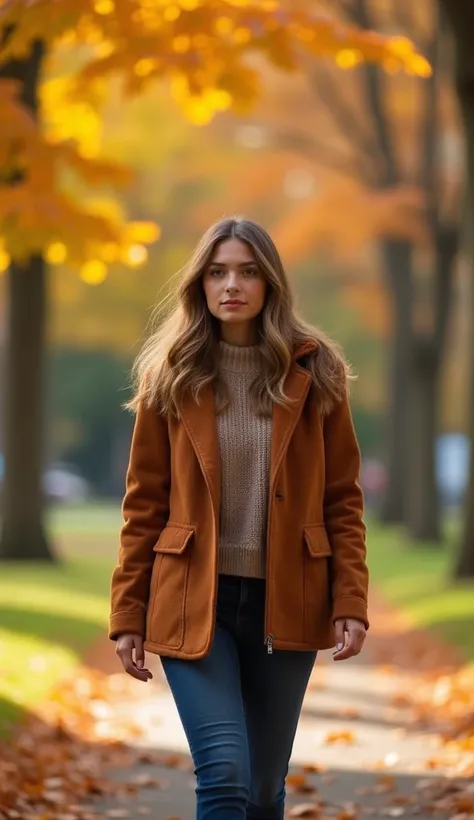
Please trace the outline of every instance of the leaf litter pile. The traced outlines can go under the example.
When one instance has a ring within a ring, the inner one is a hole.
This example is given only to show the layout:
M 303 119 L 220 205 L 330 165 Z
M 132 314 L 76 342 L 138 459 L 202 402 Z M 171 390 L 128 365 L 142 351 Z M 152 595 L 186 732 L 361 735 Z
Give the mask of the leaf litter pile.
M 143 789 L 167 789 L 167 783 L 149 774 L 150 766 L 185 770 L 187 782 L 193 774 L 189 757 L 177 754 L 168 755 L 133 745 L 143 735 L 143 726 L 134 719 L 135 709 L 118 710 L 118 703 L 139 703 L 137 683 L 124 674 L 105 675 L 82 667 L 73 679 L 63 682 L 9 741 L 3 741 L 0 747 L 0 820 L 96 820 L 100 818 L 124 818 L 153 816 L 152 809 L 140 797 Z M 395 776 L 379 769 L 390 767 L 390 760 L 374 767 L 372 783 L 355 788 L 354 801 L 335 802 L 321 799 L 320 790 L 341 777 L 327 773 L 321 765 L 309 762 L 287 778 L 288 794 L 302 801 L 288 808 L 287 817 L 350 820 L 373 814 L 395 818 L 416 815 L 436 816 L 441 814 L 453 820 L 472 820 L 474 816 L 474 663 L 451 673 L 440 675 L 431 671 L 417 678 L 417 686 L 395 696 L 393 705 L 411 710 L 413 728 L 435 731 L 438 739 L 438 754 L 425 760 L 427 775 L 415 780 L 412 794 L 401 793 Z M 348 730 L 327 734 L 325 743 L 350 745 L 355 739 L 354 732 Z M 96 798 L 113 798 L 118 804 L 117 808 L 97 809 Z M 107 773 L 124 769 L 131 774 L 119 782 Z M 370 796 L 379 797 L 377 807 L 371 804 Z M 348 710 L 347 719 L 354 717 Z

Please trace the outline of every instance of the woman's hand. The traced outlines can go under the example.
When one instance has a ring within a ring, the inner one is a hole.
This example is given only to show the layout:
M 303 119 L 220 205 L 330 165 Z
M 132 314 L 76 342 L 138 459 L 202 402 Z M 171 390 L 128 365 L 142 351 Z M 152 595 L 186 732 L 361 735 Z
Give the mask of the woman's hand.
M 141 635 L 132 633 L 123 633 L 117 638 L 116 647 L 116 653 L 119 657 L 125 671 L 133 677 L 139 680 L 146 682 L 153 677 L 152 672 L 143 666 L 145 658 L 143 646 L 143 638 Z M 135 660 L 133 660 L 132 651 L 135 648 Z
M 356 619 L 346 619 L 342 618 L 335 621 L 336 650 L 333 654 L 333 659 L 336 661 L 347 659 L 360 653 L 366 637 L 366 628 L 363 622 Z

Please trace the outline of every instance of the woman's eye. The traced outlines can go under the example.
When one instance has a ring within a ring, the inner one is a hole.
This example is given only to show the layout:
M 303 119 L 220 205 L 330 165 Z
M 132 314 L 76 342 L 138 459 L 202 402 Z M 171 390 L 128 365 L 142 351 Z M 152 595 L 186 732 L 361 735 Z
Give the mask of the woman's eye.
M 211 269 L 210 274 L 212 276 L 216 276 L 222 273 L 223 271 L 220 269 Z
M 254 268 L 248 268 L 250 269 L 247 269 L 243 272 L 247 275 L 256 275 L 258 271 Z

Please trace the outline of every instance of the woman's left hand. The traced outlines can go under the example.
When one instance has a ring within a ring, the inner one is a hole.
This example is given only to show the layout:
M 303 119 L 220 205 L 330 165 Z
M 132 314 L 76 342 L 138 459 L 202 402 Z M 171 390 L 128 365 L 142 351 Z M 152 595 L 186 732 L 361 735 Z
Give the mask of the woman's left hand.
M 335 621 L 336 650 L 333 654 L 333 659 L 336 661 L 347 659 L 360 653 L 363 646 L 366 635 L 366 628 L 363 622 L 356 619 L 349 619 L 343 618 Z

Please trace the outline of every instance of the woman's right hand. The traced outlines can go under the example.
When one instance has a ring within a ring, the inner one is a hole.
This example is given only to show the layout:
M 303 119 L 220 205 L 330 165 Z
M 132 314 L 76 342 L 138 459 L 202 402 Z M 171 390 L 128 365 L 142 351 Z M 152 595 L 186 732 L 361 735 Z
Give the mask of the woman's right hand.
M 143 666 L 145 659 L 145 655 L 143 645 L 143 638 L 140 634 L 132 633 L 124 633 L 118 636 L 116 643 L 116 653 L 119 657 L 125 671 L 133 677 L 139 680 L 146 682 L 153 677 L 149 669 Z M 132 650 L 135 649 L 135 659 L 133 659 Z

